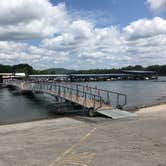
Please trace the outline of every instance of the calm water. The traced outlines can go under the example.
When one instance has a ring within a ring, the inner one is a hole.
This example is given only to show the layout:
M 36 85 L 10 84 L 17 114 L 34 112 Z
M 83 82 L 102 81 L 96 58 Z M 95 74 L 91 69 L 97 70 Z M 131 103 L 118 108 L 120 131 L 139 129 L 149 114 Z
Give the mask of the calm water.
M 14 95 L 12 91 L 6 88 L 0 88 L 0 124 L 6 124 L 16 122 L 32 121 L 33 120 L 43 119 L 54 118 L 58 116 L 62 116 L 58 113 L 62 112 L 65 113 L 70 109 L 70 113 L 75 112 L 76 112 L 76 110 L 70 106 L 61 108 L 57 108 L 56 99 L 52 96 L 44 94 L 38 94 L 34 96 Z
M 150 105 L 160 103 L 166 102 L 166 77 L 159 77 L 159 79 L 158 80 L 134 81 L 119 81 L 101 82 L 90 82 L 85 84 L 87 85 L 99 88 L 122 93 L 127 94 L 128 101 L 127 104 L 126 108 L 130 108 L 138 106 Z
M 0 89 L 0 124 L 2 124 L 16 122 L 31 121 L 31 120 L 51 118 L 57 117 L 56 113 L 54 112 L 61 111 L 73 111 L 73 108 L 69 107 L 65 107 L 58 109 L 57 107 L 55 98 L 51 96 L 47 95 L 39 94 L 35 96 L 27 96 L 13 95 L 12 92 L 5 88 L 1 88 L 3 89 Z M 166 77 L 160 77 L 159 80 L 155 81 L 121 81 L 99 82 L 95 82 L 85 83 L 87 84 L 95 87 L 96 86 L 103 89 L 115 91 L 127 94 L 128 96 L 128 101 L 127 108 L 131 107 L 147 105 L 158 103 L 166 102 Z

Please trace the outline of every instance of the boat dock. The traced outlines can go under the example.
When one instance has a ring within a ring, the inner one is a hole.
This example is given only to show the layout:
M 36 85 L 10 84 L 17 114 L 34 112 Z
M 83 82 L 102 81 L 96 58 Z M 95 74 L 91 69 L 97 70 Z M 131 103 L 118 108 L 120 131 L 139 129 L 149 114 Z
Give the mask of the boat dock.
M 29 75 L 29 79 L 34 80 L 52 80 L 57 81 L 74 82 L 78 82 L 95 81 L 108 81 L 125 80 L 148 80 L 157 79 L 158 77 L 157 73 L 153 71 L 139 71 L 129 70 L 125 70 L 120 73 L 116 73 L 102 74 L 65 74 L 57 75 L 59 74 L 43 75 Z
M 24 81 L 16 80 L 7 80 L 9 81 L 5 81 L 5 84 L 10 86 L 14 86 L 18 88 L 25 93 L 27 92 L 38 93 L 38 92 L 43 93 L 47 93 L 61 99 L 62 100 L 69 101 L 69 102 L 77 104 L 83 107 L 84 111 L 88 112 L 89 116 L 95 116 L 97 112 L 98 113 L 102 114 L 115 119 L 119 118 L 128 117 L 134 116 L 134 114 L 121 110 L 126 104 L 127 102 L 127 95 L 120 93 L 109 91 L 91 87 L 86 86 L 72 83 L 61 83 L 55 82 L 57 83 L 39 82 Z

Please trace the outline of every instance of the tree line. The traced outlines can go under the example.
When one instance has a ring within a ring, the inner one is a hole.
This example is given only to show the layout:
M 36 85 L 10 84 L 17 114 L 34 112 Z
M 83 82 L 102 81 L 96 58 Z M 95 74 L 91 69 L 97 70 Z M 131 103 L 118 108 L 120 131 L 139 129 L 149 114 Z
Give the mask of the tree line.
M 80 70 L 70 70 L 61 68 L 57 68 L 44 70 L 36 70 L 31 66 L 29 64 L 25 64 L 11 65 L 4 65 L 0 64 L 0 73 L 26 73 L 26 75 L 33 74 L 101 74 L 118 73 L 122 73 L 123 70 L 137 70 L 144 71 L 142 70 L 151 71 L 155 71 L 160 75 L 165 75 L 166 77 L 166 65 L 153 65 L 146 67 L 144 67 L 140 65 L 130 66 L 124 67 L 117 69 L 118 68 L 106 69 L 98 69 Z
M 140 65 L 136 65 L 134 66 L 130 66 L 119 68 L 120 69 L 115 68 L 109 69 L 98 69 L 82 70 L 77 71 L 74 73 L 81 74 L 102 74 L 117 73 L 121 73 L 125 70 L 131 70 L 146 71 L 154 71 L 158 73 L 158 75 L 165 76 L 166 76 L 166 65 L 153 65 L 146 67 L 144 67 Z
M 33 67 L 27 64 L 21 64 L 10 66 L 12 65 L 4 65 L 0 64 L 0 73 L 26 73 L 27 75 L 30 74 L 34 74 L 36 72 L 33 68 Z

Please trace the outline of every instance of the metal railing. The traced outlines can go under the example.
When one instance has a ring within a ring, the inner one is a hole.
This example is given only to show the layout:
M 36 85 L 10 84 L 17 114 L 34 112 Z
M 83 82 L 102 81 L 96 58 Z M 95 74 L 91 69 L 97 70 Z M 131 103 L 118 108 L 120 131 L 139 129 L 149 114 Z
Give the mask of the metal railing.
M 55 93 L 60 97 L 66 98 L 68 94 L 68 96 L 70 100 L 74 102 L 73 99 L 75 96 L 75 103 L 76 101 L 77 103 L 81 96 L 82 98 L 84 103 L 81 104 L 86 107 L 87 105 L 87 101 L 93 101 L 94 105 L 94 108 L 96 108 L 97 103 L 100 103 L 101 104 L 97 107 L 102 107 L 102 105 L 110 105 L 114 107 L 121 108 L 127 104 L 127 95 L 125 94 L 120 93 L 112 91 L 105 90 L 95 87 L 93 87 L 86 85 L 72 83 L 52 82 L 50 83 L 46 81 L 30 81 L 12 80 L 6 80 L 6 82 L 11 82 L 9 83 L 18 86 L 19 88 L 31 90 L 36 91 L 43 91 L 51 93 L 51 92 Z
M 59 97 L 69 101 L 72 102 L 82 105 L 83 107 L 92 108 L 95 110 L 102 107 L 103 103 L 103 100 L 101 96 L 96 94 L 91 93 L 70 87 L 63 84 L 56 83 L 38 82 L 38 83 L 30 81 L 11 80 L 9 80 L 4 83 L 6 84 L 15 86 L 23 90 L 31 90 L 35 92 L 42 92 L 52 94 Z
M 106 90 L 101 89 L 96 87 L 93 87 L 86 85 L 71 83 L 62 83 L 66 85 L 65 86 L 71 87 L 75 89 L 78 89 L 84 92 L 92 93 L 98 95 L 102 97 L 104 103 L 110 105 L 111 105 L 115 107 L 121 108 L 127 104 L 127 95 L 125 94 L 120 93 L 112 91 Z M 62 84 L 61 82 L 60 84 Z

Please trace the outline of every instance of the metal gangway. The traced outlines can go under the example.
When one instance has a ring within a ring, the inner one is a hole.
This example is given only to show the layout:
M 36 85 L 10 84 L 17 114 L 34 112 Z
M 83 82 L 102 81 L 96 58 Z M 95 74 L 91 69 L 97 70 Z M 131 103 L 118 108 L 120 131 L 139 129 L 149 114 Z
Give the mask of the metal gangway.
M 86 110 L 88 111 L 89 116 L 95 116 L 96 112 L 107 115 L 108 117 L 108 111 L 112 110 L 116 115 L 117 113 L 116 112 L 123 108 L 126 105 L 127 101 L 127 95 L 125 94 L 115 92 L 106 90 L 100 89 L 96 87 L 91 87 L 87 85 L 71 83 L 56 82 L 40 81 L 30 81 L 10 80 L 6 80 L 5 83 L 7 85 L 11 85 L 16 87 L 23 91 L 27 91 L 47 93 L 55 96 L 70 102 L 80 105 Z M 123 113 L 125 112 L 127 111 L 123 111 Z

